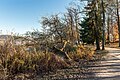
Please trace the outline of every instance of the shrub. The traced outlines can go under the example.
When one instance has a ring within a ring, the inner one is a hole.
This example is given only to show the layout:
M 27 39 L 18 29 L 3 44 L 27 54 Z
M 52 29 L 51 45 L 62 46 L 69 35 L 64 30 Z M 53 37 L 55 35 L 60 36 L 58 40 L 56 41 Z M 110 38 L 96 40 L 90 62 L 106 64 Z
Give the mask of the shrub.
M 50 71 L 54 71 L 58 69 L 65 68 L 71 65 L 67 63 L 72 63 L 67 60 L 62 59 L 61 57 L 56 55 L 53 53 L 48 52 L 46 53 L 47 52 L 33 51 L 28 51 L 26 50 L 26 46 L 15 45 L 11 43 L 9 42 L 11 41 L 6 41 L 4 45 L 0 45 L 0 79 L 4 79 L 13 78 L 17 79 L 18 76 L 20 79 L 20 75 L 22 75 L 23 76 L 23 74 L 27 74 L 32 75 L 45 73 Z M 85 48 L 81 45 L 75 46 L 70 46 L 69 44 L 69 46 L 71 50 L 67 50 L 69 51 L 68 54 L 73 61 L 79 61 L 79 59 L 90 59 L 92 57 L 93 53 L 91 49 L 89 48 Z M 26 75 L 25 75 L 21 78 L 24 79 L 25 77 Z
M 72 48 L 75 50 L 68 53 L 68 54 L 71 58 L 72 59 L 76 61 L 79 61 L 81 59 L 87 59 L 87 60 L 91 59 L 94 54 L 94 50 L 90 49 L 92 48 L 86 47 L 86 48 L 81 45 L 78 45 Z
M 32 73 L 36 74 L 37 73 L 41 73 L 51 71 L 55 71 L 57 69 L 63 68 L 68 66 L 68 64 L 63 60 L 54 54 L 53 53 L 49 53 L 37 52 L 38 51 L 31 53 L 27 51 L 25 46 L 18 46 L 14 45 L 8 41 L 9 42 L 7 42 L 3 45 L 0 46 L 0 64 L 1 68 L 0 70 L 4 70 L 2 71 L 0 71 L 1 74 L 4 74 L 2 73 L 5 69 L 7 71 L 3 73 L 5 74 L 3 76 L 5 75 L 7 76 L 3 78 L 7 78 L 10 76 L 16 75 L 22 73 Z M 2 78 L 4 77 L 0 77 Z

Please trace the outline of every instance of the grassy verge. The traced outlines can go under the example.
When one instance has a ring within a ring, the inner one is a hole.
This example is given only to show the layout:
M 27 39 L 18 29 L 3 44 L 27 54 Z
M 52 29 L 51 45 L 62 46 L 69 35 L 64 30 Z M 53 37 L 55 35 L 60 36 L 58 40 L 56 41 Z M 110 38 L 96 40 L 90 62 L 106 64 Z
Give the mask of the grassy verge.
M 25 46 L 18 46 L 14 45 L 8 41 L 4 45 L 0 45 L 0 79 L 4 80 L 13 79 L 11 80 L 16 79 L 21 79 L 19 80 L 26 79 L 27 79 L 35 77 L 37 74 L 41 74 L 52 71 L 52 72 L 57 70 L 58 69 L 62 69 L 70 66 L 69 62 L 68 60 L 64 60 L 64 59 L 58 56 L 53 53 L 48 52 L 48 53 L 37 51 L 31 52 L 27 51 Z M 68 54 L 74 62 L 75 61 L 76 61 L 82 58 L 85 59 L 89 59 L 93 56 L 94 52 L 89 48 L 85 48 L 81 46 L 77 46 L 76 48 L 75 46 L 75 51 L 72 52 Z

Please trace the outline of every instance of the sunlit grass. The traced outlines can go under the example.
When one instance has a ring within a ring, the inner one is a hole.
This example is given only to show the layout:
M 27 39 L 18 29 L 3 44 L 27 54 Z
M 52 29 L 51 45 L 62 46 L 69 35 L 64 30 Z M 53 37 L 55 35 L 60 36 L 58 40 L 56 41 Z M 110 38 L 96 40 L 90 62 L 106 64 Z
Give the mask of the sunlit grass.
M 32 51 L 30 52 L 26 50 L 26 46 L 15 45 L 8 40 L 4 45 L 0 45 L 0 79 L 4 79 L 15 78 L 16 76 L 17 75 L 22 74 L 26 74 L 35 75 L 45 73 L 51 71 L 55 71 L 55 70 L 69 67 L 70 66 L 69 62 L 70 64 L 69 60 L 66 60 L 58 56 L 53 53 L 50 52 L 46 53 L 41 51 L 41 52 L 36 51 Z M 93 52 L 88 48 L 88 49 L 83 47 L 83 46 L 78 45 L 80 46 L 78 46 L 74 47 L 75 50 L 71 52 L 68 53 L 68 54 L 72 60 L 73 61 L 78 61 L 78 60 L 83 58 L 85 59 L 89 59 L 93 56 Z

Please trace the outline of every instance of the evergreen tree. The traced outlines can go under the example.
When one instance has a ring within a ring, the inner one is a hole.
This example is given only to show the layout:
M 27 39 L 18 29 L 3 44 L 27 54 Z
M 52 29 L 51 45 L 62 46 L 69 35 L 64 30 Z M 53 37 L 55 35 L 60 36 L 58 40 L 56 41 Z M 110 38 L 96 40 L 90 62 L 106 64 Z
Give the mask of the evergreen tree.
M 90 21 L 90 19 L 86 17 L 87 18 L 83 18 L 85 19 L 81 22 L 80 27 L 81 25 L 80 34 L 81 34 L 80 38 L 82 39 L 83 43 L 92 44 L 94 44 L 95 39 L 94 32 L 94 25 L 93 21 Z

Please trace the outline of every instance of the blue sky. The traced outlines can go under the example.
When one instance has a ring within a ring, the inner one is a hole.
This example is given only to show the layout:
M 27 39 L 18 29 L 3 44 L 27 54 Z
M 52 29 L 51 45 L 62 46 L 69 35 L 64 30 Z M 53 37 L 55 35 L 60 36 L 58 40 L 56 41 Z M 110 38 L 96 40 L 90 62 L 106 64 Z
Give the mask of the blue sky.
M 0 30 L 2 30 L 2 34 L 6 34 L 7 33 L 9 34 L 11 32 L 18 33 L 22 34 L 26 32 L 26 31 L 30 31 L 34 29 L 40 29 L 40 23 L 38 22 L 41 18 L 42 16 L 46 16 L 57 13 L 61 12 L 65 12 L 66 10 L 66 8 L 72 0 L 0 0 Z

